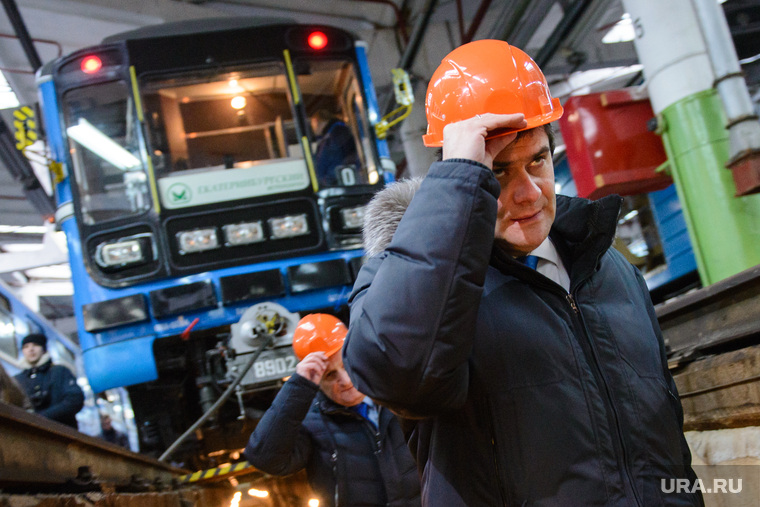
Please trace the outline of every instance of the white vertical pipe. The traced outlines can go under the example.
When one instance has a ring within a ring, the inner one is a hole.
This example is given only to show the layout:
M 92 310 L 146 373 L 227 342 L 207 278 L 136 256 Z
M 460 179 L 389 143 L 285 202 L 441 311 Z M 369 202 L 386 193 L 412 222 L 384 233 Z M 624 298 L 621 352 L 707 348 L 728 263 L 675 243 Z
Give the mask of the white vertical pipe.
M 690 0 L 623 0 L 623 5 L 630 15 L 636 31 L 636 38 L 634 42 L 639 59 L 643 66 L 650 98 L 655 113 L 659 113 L 669 106 L 698 92 L 712 88 L 714 80 L 714 75 L 703 37 Z
M 710 59 L 716 75 L 716 87 L 724 107 L 728 122 L 730 145 L 730 160 L 742 154 L 760 149 L 760 125 L 744 79 L 724 12 L 715 0 L 691 0 L 703 32 Z

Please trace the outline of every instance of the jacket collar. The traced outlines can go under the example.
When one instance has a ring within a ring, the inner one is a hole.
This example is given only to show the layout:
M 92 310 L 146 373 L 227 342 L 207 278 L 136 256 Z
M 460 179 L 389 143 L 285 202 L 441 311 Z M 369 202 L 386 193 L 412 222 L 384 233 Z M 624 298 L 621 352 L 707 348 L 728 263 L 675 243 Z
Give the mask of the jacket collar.
M 595 201 L 558 195 L 557 200 L 557 211 L 555 221 L 550 232 L 550 236 L 560 251 L 560 255 L 565 256 L 572 268 L 571 276 L 575 280 L 581 280 L 589 276 L 596 270 L 599 260 L 612 244 L 615 235 L 622 199 L 619 195 L 613 195 L 607 196 Z
M 353 416 L 361 417 L 356 412 L 351 410 L 347 407 L 334 402 L 320 390 L 318 393 L 316 398 L 319 410 L 326 415 L 339 414 L 347 414 Z
M 44 372 L 48 370 L 52 364 L 50 356 L 48 352 L 45 352 L 40 358 L 38 362 L 34 366 L 29 363 L 26 359 L 22 357 L 20 364 L 21 369 L 25 371 L 27 370 L 31 370 L 40 372 Z
M 316 402 L 318 409 L 323 415 L 331 416 L 336 415 L 341 415 L 353 418 L 361 421 L 365 420 L 360 414 L 348 407 L 335 403 L 330 399 L 320 390 L 317 395 Z M 388 419 L 382 415 L 385 412 L 377 405 L 378 410 L 381 410 L 378 418 L 379 432 L 384 433 L 388 423 Z

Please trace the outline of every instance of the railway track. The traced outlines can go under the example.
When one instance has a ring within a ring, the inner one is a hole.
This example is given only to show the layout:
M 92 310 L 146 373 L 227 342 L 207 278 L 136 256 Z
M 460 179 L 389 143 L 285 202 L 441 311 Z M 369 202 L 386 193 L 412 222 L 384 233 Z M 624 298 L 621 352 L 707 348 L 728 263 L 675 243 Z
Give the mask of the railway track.
M 86 501 L 85 505 L 107 506 L 134 505 L 149 507 L 171 505 L 228 506 L 235 492 L 227 482 L 201 486 L 183 484 L 178 480 L 190 472 L 129 451 L 99 439 L 85 435 L 66 426 L 27 412 L 17 407 L 0 403 L 0 506 L 16 505 L 12 499 L 23 497 L 25 506 L 43 505 L 47 507 L 70 505 L 73 497 Z
M 656 307 L 656 312 L 671 362 L 686 362 L 717 351 L 735 348 L 743 342 L 750 344 L 757 343 L 760 336 L 760 266 L 756 266 L 712 285 L 672 299 Z

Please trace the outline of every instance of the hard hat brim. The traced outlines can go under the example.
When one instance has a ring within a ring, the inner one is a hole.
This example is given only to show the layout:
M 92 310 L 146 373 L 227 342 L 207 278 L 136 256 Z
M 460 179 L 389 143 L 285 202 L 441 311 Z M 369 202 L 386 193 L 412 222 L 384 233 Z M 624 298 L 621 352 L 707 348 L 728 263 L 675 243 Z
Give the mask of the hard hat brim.
M 552 112 L 536 116 L 527 119 L 527 126 L 520 129 L 497 129 L 489 132 L 486 138 L 488 140 L 504 136 L 510 134 L 528 130 L 556 121 L 562 116 L 564 111 L 558 100 L 554 98 L 557 102 Z M 427 147 L 443 147 L 443 139 L 438 133 L 423 134 L 423 144 Z

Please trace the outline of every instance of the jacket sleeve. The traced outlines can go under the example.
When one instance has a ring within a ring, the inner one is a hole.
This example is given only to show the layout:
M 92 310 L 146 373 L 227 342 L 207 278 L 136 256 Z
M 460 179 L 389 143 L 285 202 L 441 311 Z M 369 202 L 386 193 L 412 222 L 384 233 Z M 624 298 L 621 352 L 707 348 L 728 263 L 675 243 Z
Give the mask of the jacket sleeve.
M 384 252 L 372 259 L 359 273 L 350 302 L 350 327 L 343 351 L 345 366 L 357 388 L 405 417 L 420 418 L 464 404 L 468 389 L 468 358 L 471 351 L 476 318 L 493 242 L 499 185 L 489 168 L 469 161 L 458 160 L 434 163 L 400 222 L 391 242 Z
M 682 429 L 684 422 L 684 417 L 682 405 L 679 397 L 677 387 L 668 367 L 667 354 L 665 349 L 664 340 L 654 307 L 651 302 L 648 288 L 644 279 L 639 270 L 632 266 L 638 282 L 647 302 L 647 311 L 659 343 L 660 352 L 664 381 L 666 385 L 677 416 L 678 427 Z M 680 436 L 680 444 L 683 463 L 685 468 L 686 476 L 689 480 L 689 484 L 694 484 L 697 478 L 697 476 L 691 465 L 692 460 L 690 450 L 682 430 Z M 704 505 L 704 501 L 700 493 L 692 493 L 695 497 L 696 505 Z
M 265 413 L 253 432 L 244 451 L 245 458 L 257 468 L 269 474 L 282 476 L 291 474 L 305 468 L 313 450 L 311 438 L 302 425 L 319 387 L 296 373 L 285 383 L 270 407 Z
M 57 365 L 53 365 L 55 372 L 51 376 L 51 403 L 47 408 L 39 410 L 37 413 L 45 417 L 58 421 L 64 421 L 74 416 L 81 410 L 84 405 L 84 395 L 74 376 L 65 366 Z

